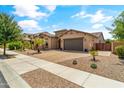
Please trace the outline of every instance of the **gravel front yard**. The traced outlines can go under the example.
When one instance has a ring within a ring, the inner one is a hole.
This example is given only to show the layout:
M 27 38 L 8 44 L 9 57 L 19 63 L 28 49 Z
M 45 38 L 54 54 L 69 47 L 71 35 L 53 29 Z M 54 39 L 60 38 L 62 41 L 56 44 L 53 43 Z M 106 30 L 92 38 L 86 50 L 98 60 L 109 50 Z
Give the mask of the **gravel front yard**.
M 111 56 L 105 56 L 107 57 L 103 56 L 98 56 L 95 58 L 99 61 L 95 62 L 92 62 L 91 59 L 93 57 L 86 57 L 78 58 L 77 61 L 78 59 L 78 63 L 77 65 L 73 65 L 72 62 L 72 60 L 67 60 L 63 62 L 58 62 L 58 64 L 64 65 L 70 67 L 85 71 L 99 75 L 112 79 L 124 82 L 124 64 L 120 62 L 119 61 L 118 57 L 115 55 L 111 54 Z M 91 63 L 96 63 L 98 67 L 97 69 L 93 70 L 90 66 Z
M 29 72 L 26 73 L 21 75 L 24 80 L 27 81 L 28 84 L 32 86 L 30 87 L 37 88 L 79 88 L 81 87 L 73 83 L 62 78 L 51 73 L 41 69 L 39 69 Z

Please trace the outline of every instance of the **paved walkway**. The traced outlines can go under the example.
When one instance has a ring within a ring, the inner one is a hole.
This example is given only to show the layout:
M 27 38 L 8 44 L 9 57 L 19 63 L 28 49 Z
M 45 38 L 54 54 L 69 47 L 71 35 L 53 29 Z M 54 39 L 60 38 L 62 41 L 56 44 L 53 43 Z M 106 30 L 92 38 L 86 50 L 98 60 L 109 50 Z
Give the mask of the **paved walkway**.
M 108 87 L 112 88 L 116 87 L 115 88 L 119 87 L 117 88 L 123 87 L 124 89 L 124 83 L 122 82 L 117 81 L 103 77 L 96 75 L 86 72 L 82 71 L 72 68 L 64 66 L 50 62 L 36 58 L 20 54 L 16 53 L 17 54 L 16 58 L 6 60 L 2 61 L 4 62 L 10 66 L 12 68 L 19 74 L 21 75 L 22 74 L 36 69 L 40 68 L 52 73 L 65 79 L 81 86 L 87 88 L 97 88 L 99 87 L 104 88 L 108 88 Z M 15 54 L 15 52 L 8 51 L 8 53 Z
M 5 80 L 5 81 L 4 82 L 2 78 L 2 82 L 6 83 L 5 82 L 6 80 L 7 85 L 9 86 L 8 87 L 13 88 L 30 88 L 30 86 L 31 85 L 27 84 L 27 82 L 22 79 L 18 73 L 7 64 L 4 62 L 0 62 L 0 70 Z M 0 75 L 0 77 L 1 79 L 2 77 Z M 4 87 L 6 87 L 8 86 L 3 86 Z M 0 87 L 2 87 L 2 86 L 1 85 Z
M 111 55 L 111 51 L 98 51 L 98 55 L 103 56 L 110 56 Z

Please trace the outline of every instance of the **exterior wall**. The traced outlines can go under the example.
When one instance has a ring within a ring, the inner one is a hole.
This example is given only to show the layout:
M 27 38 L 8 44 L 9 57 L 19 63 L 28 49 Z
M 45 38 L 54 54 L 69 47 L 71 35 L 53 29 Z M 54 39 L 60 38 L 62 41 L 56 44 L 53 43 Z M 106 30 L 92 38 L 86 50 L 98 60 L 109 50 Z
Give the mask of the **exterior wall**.
M 61 37 L 60 36 L 61 42 L 61 48 L 64 49 L 64 39 L 78 38 L 82 38 L 83 42 L 83 49 L 91 49 L 92 48 L 94 43 L 95 43 L 97 39 L 94 37 L 87 34 L 78 32 L 70 31 L 68 32 Z
M 115 47 L 119 46 L 120 45 L 124 45 L 124 41 L 113 41 L 111 46 L 113 47 L 111 47 L 112 53 L 115 53 Z
M 50 37 L 43 35 L 41 38 L 45 39 L 48 43 L 48 49 L 56 49 L 57 47 L 57 41 L 58 39 L 54 37 Z
M 58 43 L 58 38 L 51 38 L 51 49 L 57 49 L 58 48 L 57 45 L 58 44 L 57 41 Z
M 51 43 L 51 38 L 48 38 L 48 49 L 51 49 L 52 48 Z
M 84 48 L 89 50 L 90 49 L 93 47 L 94 43 L 98 42 L 97 41 L 97 38 L 94 37 L 89 35 L 86 35 L 84 41 L 85 41 Z

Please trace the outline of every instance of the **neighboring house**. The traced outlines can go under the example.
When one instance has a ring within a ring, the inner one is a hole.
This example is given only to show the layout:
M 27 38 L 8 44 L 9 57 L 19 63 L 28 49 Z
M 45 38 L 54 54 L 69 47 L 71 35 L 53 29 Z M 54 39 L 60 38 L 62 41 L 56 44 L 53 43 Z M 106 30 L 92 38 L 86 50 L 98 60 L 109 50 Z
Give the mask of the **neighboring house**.
M 76 30 L 72 29 L 68 30 L 66 29 L 62 29 L 64 30 L 55 31 L 55 35 L 51 34 L 47 32 L 44 32 L 32 35 L 35 37 L 33 38 L 38 37 L 45 39 L 46 42 L 45 47 L 45 48 L 50 49 L 55 49 L 70 50 L 75 50 L 84 51 L 85 49 L 89 49 L 88 50 L 92 48 L 95 43 L 100 43 L 104 42 L 104 37 L 102 33 L 103 32 L 95 33 L 89 33 Z
M 102 32 L 97 32 L 93 33 L 90 33 L 98 37 L 97 42 L 100 43 L 105 43 L 104 37 Z
M 25 36 L 24 40 L 27 41 L 27 39 L 30 39 L 31 42 L 31 39 L 36 38 L 40 38 L 45 40 L 45 44 L 41 47 L 47 49 L 56 49 L 57 47 L 57 37 L 54 35 L 47 32 L 41 32 L 43 33 L 30 34 L 24 33 L 24 38 Z
M 56 49 L 57 47 L 57 40 L 58 38 L 54 35 L 47 32 L 41 32 L 43 33 L 34 34 L 34 37 L 38 37 L 44 39 L 45 41 L 45 43 L 44 48 L 47 49 Z

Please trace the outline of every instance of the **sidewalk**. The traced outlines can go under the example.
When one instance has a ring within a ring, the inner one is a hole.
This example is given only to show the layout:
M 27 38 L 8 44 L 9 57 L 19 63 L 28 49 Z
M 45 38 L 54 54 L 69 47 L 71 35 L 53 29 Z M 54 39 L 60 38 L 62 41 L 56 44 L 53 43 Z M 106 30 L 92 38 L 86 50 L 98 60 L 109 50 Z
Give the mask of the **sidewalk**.
M 124 83 L 122 82 L 121 82 L 114 80 L 103 77 L 96 75 L 94 75 L 94 74 L 82 71 L 72 68 L 64 66 L 50 62 L 36 58 L 20 54 L 16 53 L 17 54 L 16 58 L 4 60 L 2 61 L 6 63 L 12 68 L 20 75 L 30 71 L 36 70 L 36 69 L 40 68 L 47 71 L 52 73 L 63 78 L 76 84 L 86 88 L 124 88 Z M 8 53 L 15 54 L 15 52 L 8 51 Z

